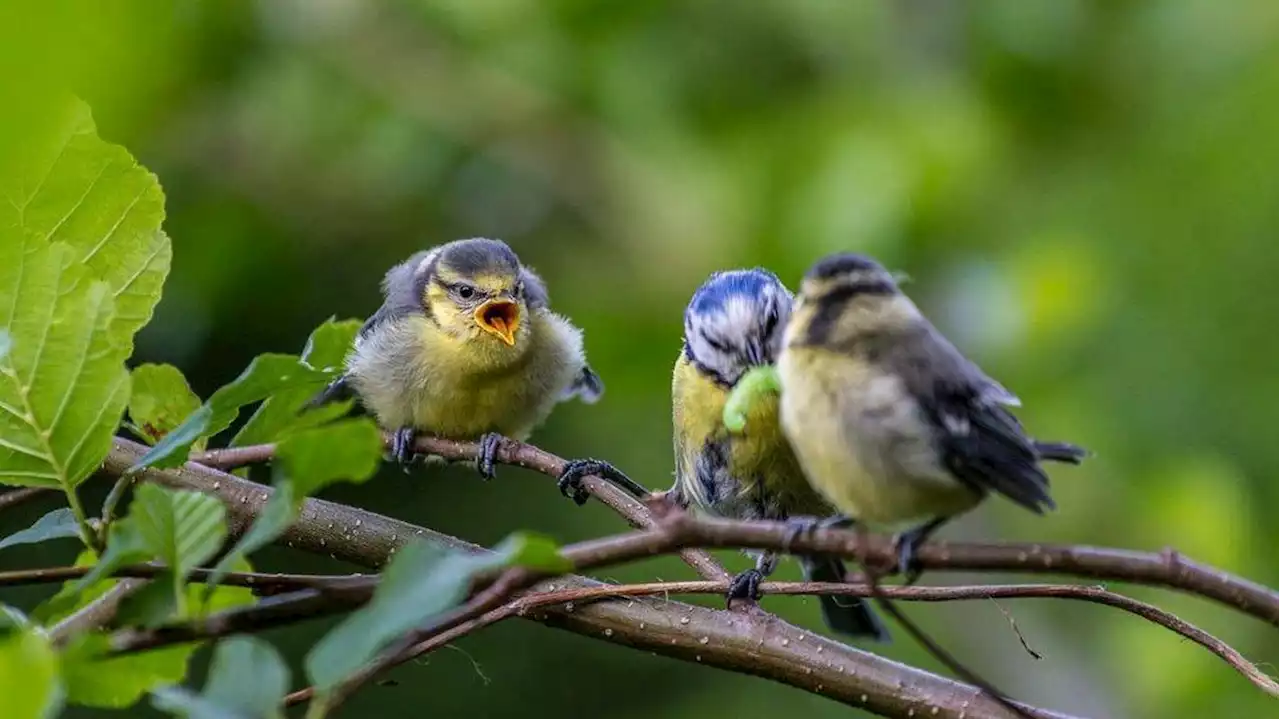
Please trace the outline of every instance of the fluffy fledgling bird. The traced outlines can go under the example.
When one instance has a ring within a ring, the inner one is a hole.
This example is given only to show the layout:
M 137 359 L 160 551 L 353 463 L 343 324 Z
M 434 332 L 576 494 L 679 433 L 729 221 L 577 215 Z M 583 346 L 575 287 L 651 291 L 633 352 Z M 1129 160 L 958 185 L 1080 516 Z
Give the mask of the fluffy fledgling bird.
M 356 395 L 383 427 L 394 431 L 393 455 L 406 466 L 414 459 L 414 440 L 419 433 L 480 442 L 479 471 L 486 479 L 493 476 L 494 455 L 503 437 L 523 440 L 546 418 L 558 402 L 575 397 L 589 403 L 596 401 L 605 387 L 585 359 L 581 330 L 549 309 L 547 290 L 537 274 L 522 265 L 509 246 L 498 240 L 477 238 L 454 241 L 416 254 L 390 270 L 383 281 L 384 303 L 364 324 L 347 359 L 345 373 L 318 396 L 313 404 Z M 577 484 L 586 473 L 604 476 L 624 486 L 631 481 L 605 463 L 589 460 L 573 461 L 561 476 L 561 490 L 582 504 L 586 498 Z M 645 491 L 636 484 L 632 492 Z
M 821 260 L 804 276 L 777 365 L 781 387 L 781 423 L 811 484 L 854 522 L 891 527 L 911 526 L 898 535 L 899 565 L 910 582 L 919 576 L 914 554 L 922 542 L 947 520 L 973 507 L 993 491 L 1038 514 L 1054 507 L 1041 459 L 1078 464 L 1088 453 L 1068 443 L 1039 442 L 1029 437 L 1008 407 L 1020 404 L 1016 397 L 968 360 L 934 328 L 881 265 L 859 254 L 838 254 Z
M 833 510 L 806 480 L 779 426 L 777 394 L 761 397 L 748 409 L 746 426 L 742 433 L 729 433 L 722 420 L 724 406 L 733 388 L 750 368 L 774 364 L 791 306 L 791 294 L 772 273 L 758 269 L 723 272 L 711 276 L 694 295 L 685 312 L 683 348 L 675 365 L 672 387 L 675 483 L 667 497 L 676 504 L 699 512 L 728 518 L 785 520 L 794 515 L 830 514 Z M 826 596 L 820 598 L 824 619 L 831 628 L 849 635 L 887 639 L 886 629 L 863 600 Z M 729 592 L 729 598 L 758 598 L 758 584 L 775 569 L 777 558 L 773 553 L 758 554 L 756 567 L 737 575 Z M 802 557 L 805 573 L 815 581 L 842 582 L 845 576 L 844 565 L 836 558 Z

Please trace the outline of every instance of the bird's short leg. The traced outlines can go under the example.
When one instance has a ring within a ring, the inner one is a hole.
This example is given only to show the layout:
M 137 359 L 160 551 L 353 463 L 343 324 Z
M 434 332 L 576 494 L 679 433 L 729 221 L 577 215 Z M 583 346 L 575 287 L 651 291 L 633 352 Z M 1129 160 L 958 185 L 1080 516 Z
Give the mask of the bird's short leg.
M 802 536 L 807 536 L 819 529 L 842 528 L 852 526 L 856 521 L 846 514 L 837 514 L 827 517 L 803 516 L 793 516 L 786 519 L 785 523 L 789 531 L 783 543 L 788 552 L 791 544 Z
M 914 584 L 923 572 L 917 556 L 918 549 L 930 536 L 946 522 L 948 518 L 936 518 L 911 529 L 902 532 L 895 536 L 894 540 L 897 556 L 898 570 L 903 574 L 906 585 Z
M 476 460 L 476 468 L 482 479 L 487 481 L 495 478 L 495 466 L 497 459 L 497 452 L 506 439 L 503 435 L 491 432 L 483 435 L 479 441 L 479 447 Z
M 738 573 L 731 581 L 726 596 L 727 603 L 731 604 L 735 600 L 742 600 L 757 601 L 763 596 L 760 590 L 760 584 L 775 571 L 778 559 L 777 555 L 772 552 L 763 552 L 757 558 L 756 567 Z
M 406 474 L 410 471 L 413 462 L 417 455 L 415 449 L 415 443 L 417 436 L 416 430 L 411 425 L 398 428 L 393 435 L 392 448 L 392 456 L 399 463 Z
M 590 496 L 582 486 L 582 479 L 591 474 L 610 482 L 638 499 L 646 496 L 651 492 L 609 463 L 593 459 L 579 459 L 568 462 L 558 478 L 558 488 L 563 495 L 570 498 L 581 507 Z

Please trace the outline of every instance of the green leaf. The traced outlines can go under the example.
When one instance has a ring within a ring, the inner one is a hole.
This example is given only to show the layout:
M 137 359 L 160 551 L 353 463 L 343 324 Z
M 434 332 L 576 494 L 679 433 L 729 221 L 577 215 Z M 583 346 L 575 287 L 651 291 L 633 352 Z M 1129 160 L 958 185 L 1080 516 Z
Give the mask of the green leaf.
M 81 581 L 67 581 L 57 594 L 37 607 L 33 614 L 41 624 L 51 625 L 77 611 L 112 588 L 120 580 L 105 578 L 84 586 Z M 251 590 L 243 587 L 219 586 L 210 596 L 203 583 L 188 583 L 186 604 L 190 614 L 203 615 L 231 608 L 253 604 L 256 600 Z M 92 550 L 84 549 L 76 559 L 74 566 L 94 566 L 98 561 Z M 254 569 L 247 560 L 242 559 L 229 567 L 231 571 L 250 572 Z
M 186 675 L 189 659 L 199 645 L 187 644 L 114 658 L 104 658 L 103 654 L 109 646 L 107 635 L 95 633 L 74 638 L 64 652 L 63 667 L 70 701 L 95 707 L 122 708 L 132 705 L 148 692 L 160 687 L 182 681 Z M 190 615 L 205 615 L 239 606 L 252 605 L 255 600 L 250 589 L 238 587 L 219 587 L 201 604 L 205 590 L 203 583 L 186 585 L 186 602 Z M 50 623 L 78 610 L 114 586 L 118 580 L 105 579 L 88 587 L 73 605 L 60 607 L 63 614 L 51 617 Z M 93 563 L 93 553 L 86 550 L 77 561 L 77 567 Z M 252 571 L 252 567 L 242 560 L 234 567 L 235 571 Z M 73 587 L 68 582 L 60 596 Z
M 8 331 L 10 347 L 0 364 L 0 483 L 73 489 L 104 459 L 128 397 L 129 377 L 122 364 L 132 351 L 133 335 L 150 317 L 169 267 L 171 245 L 160 229 L 163 218 L 163 196 L 156 180 L 123 149 L 97 138 L 86 105 L 68 100 L 40 123 L 44 134 L 24 143 L 23 154 L 0 171 L 0 325 Z
M 133 468 L 179 466 L 184 463 L 191 446 L 198 440 L 210 437 L 224 430 L 234 422 L 243 406 L 262 400 L 277 392 L 299 388 L 320 389 L 335 373 L 313 368 L 292 355 L 276 354 L 264 354 L 256 358 L 236 380 L 218 390 L 198 409 L 144 455 Z
M 381 460 L 383 449 L 380 430 L 374 421 L 364 417 L 342 420 L 328 425 L 291 434 L 277 445 L 275 459 L 293 483 L 298 496 L 310 496 L 336 481 L 365 482 L 376 472 Z
M 218 498 L 195 491 L 175 490 L 145 482 L 137 488 L 129 515 L 149 552 L 175 573 L 177 581 L 182 582 L 192 569 L 209 559 L 218 551 L 227 535 L 224 506 Z
M 0 483 L 57 488 L 68 491 L 84 481 L 106 456 L 129 394 L 129 377 L 123 363 L 129 352 L 129 334 L 111 330 L 114 307 L 108 284 L 93 279 L 66 243 L 51 244 L 0 225 L 0 325 L 8 329 L 11 345 L 0 361 Z
M 50 539 L 78 537 L 79 533 L 79 528 L 73 512 L 68 508 L 61 508 L 48 513 L 36 521 L 31 527 L 13 534 L 0 541 L 0 548 L 17 545 L 42 542 Z
M 560 546 L 554 539 L 542 534 L 531 532 L 518 532 L 508 536 L 492 550 L 503 560 L 497 566 L 521 566 L 548 574 L 563 574 L 573 571 L 573 563 L 560 553 Z
M 763 393 L 779 393 L 782 388 L 775 368 L 771 366 L 753 368 L 741 377 L 724 405 L 722 420 L 726 428 L 733 433 L 741 433 L 745 428 L 747 421 L 747 414 Z
M 118 568 L 151 559 L 153 554 L 140 534 L 133 519 L 130 517 L 112 522 L 105 551 L 89 573 L 71 585 L 67 593 L 73 595 L 80 593 L 107 577 Z
M 157 710 L 188 719 L 257 719 L 239 714 L 213 702 L 182 686 L 168 686 L 158 688 L 152 691 L 151 705 Z
M 181 716 L 197 719 L 228 717 L 261 719 L 269 717 L 279 717 L 281 701 L 288 690 L 289 674 L 287 667 L 274 648 L 264 641 L 253 637 L 235 637 L 221 642 L 215 650 L 207 683 L 203 692 L 198 696 L 180 688 L 177 692 L 160 691 L 152 702 L 159 708 Z
M 191 389 L 180 370 L 168 364 L 142 364 L 132 371 L 132 387 L 128 407 L 128 412 L 131 422 L 142 431 L 143 438 L 153 445 L 173 430 L 185 419 L 199 408 L 201 403 L 198 397 Z M 193 445 L 198 452 L 203 449 L 204 440 L 197 440 Z
M 552 567 L 549 571 L 563 571 L 567 566 L 553 542 L 545 537 L 518 533 L 501 542 L 492 552 L 478 554 L 461 552 L 426 543 L 410 543 L 398 552 L 387 567 L 370 603 L 350 615 L 318 642 L 306 657 L 305 664 L 309 679 L 321 691 L 332 688 L 370 661 L 387 643 L 460 603 L 466 596 L 473 578 L 479 573 L 520 563 Z
M 112 524 L 105 553 L 90 572 L 73 585 L 71 592 L 80 592 L 123 566 L 144 561 L 157 560 L 173 571 L 171 590 L 175 595 L 191 569 L 213 556 L 226 538 L 225 508 L 217 498 L 197 492 L 168 489 L 155 484 L 145 483 L 138 487 L 128 515 Z M 185 600 L 176 600 L 181 605 Z
M 231 441 L 231 446 L 243 446 L 276 441 L 287 433 L 298 429 L 317 426 L 347 414 L 351 406 L 351 402 L 339 402 L 305 412 L 301 409 L 316 393 L 315 388 L 301 387 L 278 392 L 265 400 Z M 362 323 L 358 320 L 337 320 L 331 319 L 312 331 L 301 356 L 302 361 L 316 369 L 338 373 L 352 347 L 355 336 Z
M 120 709 L 133 705 L 145 694 L 157 687 L 181 682 L 187 674 L 189 660 L 197 648 L 197 644 L 182 644 L 146 652 L 110 658 L 104 658 L 110 644 L 107 634 L 95 633 L 73 638 L 62 652 L 62 674 L 69 702 L 94 707 Z
M 87 104 L 71 98 L 56 108 L 44 124 L 44 135 L 32 140 L 23 166 L 11 169 L 0 181 L 0 191 L 8 201 L 0 203 L 0 245 L 20 236 L 46 242 L 65 243 L 70 249 L 69 260 L 93 278 L 106 282 L 116 310 L 110 321 L 110 334 L 120 342 L 125 357 L 132 352 L 132 337 L 150 318 L 169 270 L 172 252 L 170 241 L 160 229 L 164 218 L 164 196 L 156 177 L 139 164 L 124 148 L 98 138 Z
M 221 705 L 235 708 L 247 715 L 257 717 L 274 716 L 279 713 L 280 702 L 288 691 L 290 677 L 287 666 L 273 647 L 264 641 L 253 637 L 238 637 L 222 641 L 215 651 L 209 677 L 204 693 L 207 698 Z
M 113 620 L 115 624 L 122 626 L 156 627 L 172 619 L 181 607 L 177 592 L 175 592 L 175 579 L 171 572 L 163 572 L 142 586 L 138 590 L 127 595 L 120 603 Z
M 68 616 L 109 589 L 115 580 L 106 580 L 81 588 L 79 580 L 70 580 L 63 583 L 58 593 L 36 607 L 31 613 L 33 618 L 39 623 L 46 626 L 52 625 Z M 73 565 L 79 567 L 93 567 L 97 561 L 97 556 L 93 550 L 86 548 L 79 553 Z
M 0 633 L 0 700 L 3 704 L 5 719 L 40 719 L 57 715 L 62 703 L 62 691 L 57 657 L 46 634 L 33 626 L 27 625 Z
M 294 432 L 280 441 L 276 450 L 274 492 L 261 513 L 249 530 L 215 568 L 208 582 L 215 584 L 225 573 L 230 563 L 268 544 L 285 531 L 295 521 L 304 498 L 337 481 L 365 482 L 377 471 L 382 454 L 381 434 L 376 424 L 368 418 L 355 418 L 338 421 L 322 427 Z

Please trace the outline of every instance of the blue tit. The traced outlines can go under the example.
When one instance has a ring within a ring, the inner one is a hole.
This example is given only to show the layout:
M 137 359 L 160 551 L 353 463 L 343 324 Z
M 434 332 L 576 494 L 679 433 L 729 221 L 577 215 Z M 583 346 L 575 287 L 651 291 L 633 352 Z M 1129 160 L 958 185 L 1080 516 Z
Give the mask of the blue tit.
M 715 273 L 697 290 L 685 312 L 683 349 L 676 363 L 672 385 L 675 465 L 675 484 L 668 496 L 674 503 L 700 513 L 727 518 L 785 520 L 794 515 L 828 514 L 834 511 L 808 483 L 779 426 L 777 396 L 770 393 L 751 405 L 743 433 L 731 433 L 723 426 L 723 408 L 736 383 L 753 367 L 773 365 L 791 308 L 791 294 L 772 273 L 759 269 Z M 825 621 L 831 628 L 849 635 L 885 640 L 889 636 L 883 625 L 863 600 L 826 596 L 820 598 Z M 759 553 L 756 567 L 736 576 L 728 598 L 758 597 L 758 584 L 775 569 L 777 557 L 774 553 Z M 846 569 L 837 558 L 803 557 L 802 564 L 808 577 L 815 581 L 843 582 Z
M 1040 442 L 1029 437 L 1008 407 L 1020 405 L 1017 398 L 967 359 L 936 330 L 880 264 L 857 254 L 839 254 L 819 261 L 804 277 L 785 335 L 777 366 L 781 388 L 781 424 L 811 484 L 851 520 L 873 526 L 911 527 L 898 535 L 899 566 L 910 582 L 919 576 L 914 554 L 922 542 L 949 519 L 968 510 L 994 491 L 1035 513 L 1054 508 L 1042 459 L 1078 464 L 1088 453 L 1073 444 Z
M 586 362 L 581 330 L 550 309 L 546 286 L 532 270 L 523 266 L 511 248 L 499 240 L 477 238 L 456 241 L 417 253 L 390 270 L 382 283 L 385 302 L 363 325 L 347 358 L 345 373 L 312 401 L 312 405 L 354 394 L 385 428 L 394 431 L 393 454 L 406 467 L 413 461 L 415 437 L 420 433 L 461 440 L 479 440 L 478 470 L 485 479 L 493 477 L 494 454 L 504 437 L 524 441 L 560 401 L 575 397 L 592 404 L 603 394 L 603 382 Z M 586 499 L 577 483 L 586 474 L 603 474 L 625 486 L 626 476 L 593 459 L 571 462 L 561 477 L 561 491 L 581 502 Z

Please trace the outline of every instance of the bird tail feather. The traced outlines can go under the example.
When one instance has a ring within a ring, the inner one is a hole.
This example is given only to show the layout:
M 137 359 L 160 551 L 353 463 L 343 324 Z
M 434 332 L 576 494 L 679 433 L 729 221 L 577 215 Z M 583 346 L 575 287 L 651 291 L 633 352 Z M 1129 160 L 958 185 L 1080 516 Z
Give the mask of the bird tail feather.
M 1078 465 L 1090 455 L 1089 451 L 1074 444 L 1063 442 L 1051 442 L 1035 441 L 1035 450 L 1041 460 L 1049 460 Z
M 887 628 L 880 618 L 876 615 L 867 601 L 861 598 L 842 596 L 822 595 L 819 601 L 825 623 L 832 630 L 852 637 L 869 638 L 879 642 L 887 642 L 891 639 Z M 801 560 L 806 579 L 816 582 L 845 582 L 845 565 L 839 559 L 827 557 L 806 557 Z

